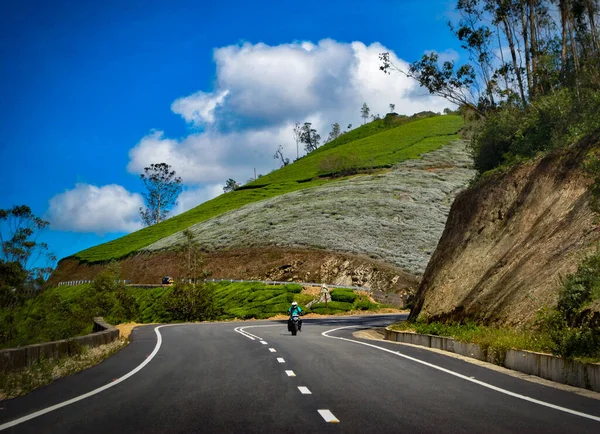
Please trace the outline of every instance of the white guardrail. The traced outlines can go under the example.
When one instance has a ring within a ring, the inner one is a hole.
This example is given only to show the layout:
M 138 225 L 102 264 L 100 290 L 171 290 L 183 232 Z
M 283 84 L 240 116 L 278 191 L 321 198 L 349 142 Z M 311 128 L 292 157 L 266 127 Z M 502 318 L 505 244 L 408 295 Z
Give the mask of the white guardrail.
M 58 286 L 78 286 L 78 285 L 91 283 L 94 281 L 92 280 L 76 280 L 74 281 L 70 281 L 60 282 L 59 281 Z M 132 280 L 119 280 L 119 283 L 130 284 Z
M 367 292 L 371 295 L 372 290 L 367 287 L 343 285 L 338 285 L 323 283 L 308 282 L 282 281 L 260 280 L 245 280 L 223 279 L 207 279 L 204 281 L 211 282 L 248 282 L 263 283 L 269 285 L 278 285 L 293 284 L 297 284 L 305 286 L 315 286 L 320 287 L 325 285 L 329 288 L 345 288 Z
M 326 286 L 329 288 L 345 288 L 362 291 L 372 294 L 372 290 L 367 287 L 343 285 L 338 285 L 322 283 L 308 282 L 273 281 L 269 280 L 245 280 L 223 279 L 205 279 L 206 282 L 236 282 L 261 283 L 269 285 L 299 284 L 305 286 Z M 76 280 L 72 281 L 59 282 L 57 286 L 76 286 L 78 285 L 92 283 L 94 280 Z M 131 284 L 131 280 L 120 280 L 118 283 Z M 156 286 L 161 286 L 161 284 L 156 284 Z

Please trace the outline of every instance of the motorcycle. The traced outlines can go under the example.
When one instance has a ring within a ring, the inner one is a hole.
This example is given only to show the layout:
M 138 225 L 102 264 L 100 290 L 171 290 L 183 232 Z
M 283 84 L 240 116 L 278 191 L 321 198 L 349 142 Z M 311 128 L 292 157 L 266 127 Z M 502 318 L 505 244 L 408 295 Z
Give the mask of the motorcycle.
M 295 314 L 294 314 L 288 322 L 288 331 L 290 331 L 291 332 L 292 336 L 296 336 L 298 331 L 300 330 L 300 322 L 299 315 Z

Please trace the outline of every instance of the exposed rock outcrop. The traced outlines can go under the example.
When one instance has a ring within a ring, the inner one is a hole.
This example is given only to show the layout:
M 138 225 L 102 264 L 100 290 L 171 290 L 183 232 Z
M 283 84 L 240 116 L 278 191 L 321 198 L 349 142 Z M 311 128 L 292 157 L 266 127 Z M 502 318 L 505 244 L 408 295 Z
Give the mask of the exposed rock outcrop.
M 597 135 L 569 148 L 560 150 L 512 168 L 503 173 L 495 173 L 485 177 L 475 186 L 461 193 L 454 202 L 443 234 L 423 277 L 411 317 L 427 317 L 431 319 L 456 319 L 473 318 L 487 323 L 520 324 L 533 321 L 539 308 L 555 304 L 562 277 L 575 271 L 582 258 L 586 256 L 600 238 L 597 221 L 589 206 L 590 194 L 587 189 L 590 179 L 585 176 L 581 167 L 587 155 L 600 141 Z

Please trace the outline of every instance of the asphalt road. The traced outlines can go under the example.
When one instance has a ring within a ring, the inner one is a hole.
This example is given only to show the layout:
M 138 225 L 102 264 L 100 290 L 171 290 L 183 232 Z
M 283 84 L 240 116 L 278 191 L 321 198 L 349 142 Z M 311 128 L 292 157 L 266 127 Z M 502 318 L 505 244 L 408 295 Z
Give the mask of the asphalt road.
M 105 433 L 284 432 L 354 432 L 358 433 L 415 432 L 593 432 L 600 433 L 600 401 L 527 381 L 425 350 L 391 343 L 353 338 L 352 332 L 361 328 L 380 327 L 399 320 L 399 316 L 367 316 L 304 320 L 303 331 L 294 337 L 287 333 L 285 322 L 257 321 L 238 323 L 209 323 L 142 327 L 134 330 L 130 345 L 97 366 L 57 381 L 24 397 L 0 402 L 0 428 L 12 433 Z M 101 392 L 88 393 L 107 385 Z

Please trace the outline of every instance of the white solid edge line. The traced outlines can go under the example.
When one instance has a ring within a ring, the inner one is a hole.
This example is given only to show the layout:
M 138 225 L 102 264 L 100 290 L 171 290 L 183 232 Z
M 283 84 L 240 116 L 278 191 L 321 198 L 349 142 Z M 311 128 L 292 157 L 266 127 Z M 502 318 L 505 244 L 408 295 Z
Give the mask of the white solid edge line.
M 286 370 L 285 373 L 288 375 L 286 376 L 292 377 L 296 376 L 294 372 L 295 371 L 290 370 Z
M 269 325 L 265 325 L 243 326 L 239 326 L 234 329 L 234 331 L 252 340 L 257 340 L 261 341 L 264 339 L 247 331 L 244 330 L 248 328 L 269 327 L 281 327 L 281 325 L 279 324 L 271 324 Z M 266 344 L 266 342 L 262 342 L 260 343 Z
M 245 326 L 241 326 L 237 327 L 238 332 L 246 335 L 250 336 L 259 340 L 262 340 L 262 338 L 247 331 L 245 329 L 249 328 L 268 327 L 281 327 L 281 325 L 277 324 L 272 324 L 268 325 L 263 325 Z
M 339 423 L 339 421 L 333 414 L 330 410 L 324 409 L 319 409 L 318 412 L 323 418 L 326 422 L 331 423 Z
M 262 338 L 258 336 L 248 332 L 244 330 L 240 326 L 239 331 L 239 332 L 245 335 L 255 339 L 258 340 L 262 340 Z
M 247 338 L 254 341 L 255 339 L 256 338 L 261 339 L 255 336 L 254 337 L 251 335 L 239 329 L 241 328 L 237 327 L 233 330 L 237 333 L 238 333 Z
M 277 361 L 280 363 L 285 363 L 285 360 L 282 358 L 277 358 Z
M 242 335 L 243 336 L 252 340 L 256 340 L 254 338 L 244 333 L 239 330 L 239 327 L 234 328 L 234 330 L 235 332 Z
M 298 386 L 299 391 L 303 394 L 312 394 L 312 393 L 307 387 L 303 386 Z
M 157 336 L 157 342 L 155 347 L 151 354 L 139 365 L 133 370 L 121 377 L 105 385 L 84 394 L 63 402 L 54 405 L 30 414 L 6 423 L 1 425 L 0 426 L 0 431 L 7 429 L 32 419 L 82 400 L 99 393 L 120 383 L 131 377 L 145 367 L 155 356 L 158 352 L 162 344 L 162 337 L 159 331 L 160 328 L 171 325 L 160 325 L 154 329 Z M 172 325 L 178 325 L 180 324 L 173 324 Z
M 543 406 L 585 418 L 600 422 L 600 417 L 577 411 L 539 400 L 523 395 L 480 381 L 450 370 L 412 357 L 404 354 L 371 344 L 341 337 L 329 336 L 328 333 L 347 328 L 355 328 L 358 326 L 345 326 L 323 332 L 322 335 L 328 338 L 342 340 L 375 348 L 389 353 L 421 364 L 446 373 L 476 384 L 507 395 L 530 402 Z

